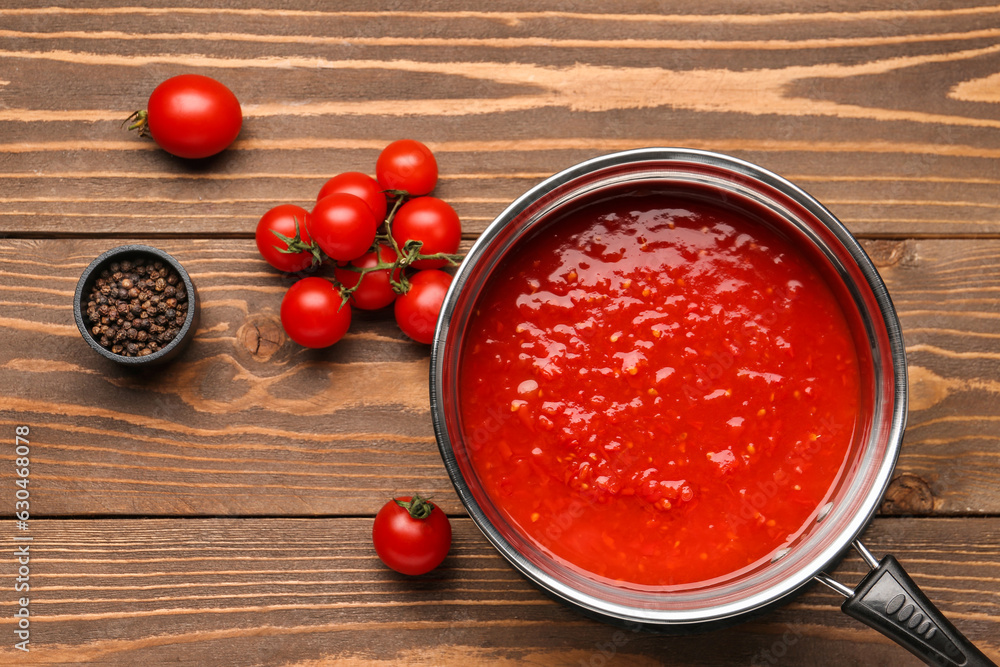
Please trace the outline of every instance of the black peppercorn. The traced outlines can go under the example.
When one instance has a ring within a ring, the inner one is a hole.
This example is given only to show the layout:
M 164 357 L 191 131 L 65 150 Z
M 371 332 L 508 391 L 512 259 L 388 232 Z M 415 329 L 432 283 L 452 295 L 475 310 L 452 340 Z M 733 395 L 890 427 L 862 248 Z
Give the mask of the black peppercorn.
M 126 356 L 145 356 L 161 349 L 178 336 L 187 315 L 187 298 L 180 276 L 170 267 L 161 262 L 150 262 L 143 258 L 113 263 L 100 274 L 89 294 L 86 309 L 86 317 L 91 326 L 91 333 L 100 344 L 114 353 Z

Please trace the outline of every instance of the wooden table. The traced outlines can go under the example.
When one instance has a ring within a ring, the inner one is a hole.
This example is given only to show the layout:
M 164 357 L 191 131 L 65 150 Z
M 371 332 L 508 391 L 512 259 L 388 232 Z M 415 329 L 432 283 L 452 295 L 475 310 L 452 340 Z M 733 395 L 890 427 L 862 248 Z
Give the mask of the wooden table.
M 909 423 L 894 483 L 865 540 L 876 555 L 893 552 L 941 608 L 995 660 L 1000 660 L 1000 202 L 1000 7 L 961 0 L 893 10 L 897 3 L 830 2 L 815 10 L 785 2 L 468 2 L 402 3 L 232 2 L 76 0 L 59 9 L 47 0 L 6 0 L 0 11 L 0 412 L 6 440 L 1 468 L 0 663 L 367 665 L 913 664 L 910 654 L 840 613 L 838 595 L 817 586 L 775 613 L 728 630 L 680 638 L 618 632 L 546 599 L 502 560 L 467 518 L 440 462 L 427 409 L 428 347 L 405 340 L 388 313 L 358 314 L 348 338 L 329 350 L 307 351 L 284 338 L 276 313 L 288 281 L 259 260 L 252 237 L 259 215 L 278 202 L 309 206 L 322 182 L 342 170 L 373 172 L 377 151 L 396 137 L 420 138 L 437 153 L 442 174 L 436 193 L 457 208 L 469 243 L 509 201 L 547 175 L 592 156 L 642 146 L 685 146 L 726 152 L 779 172 L 815 195 L 861 238 L 890 288 L 904 326 L 912 395 Z M 170 251 L 191 273 L 203 299 L 201 327 L 183 357 L 157 373 L 127 373 L 87 349 L 72 320 L 71 297 L 81 270 L 104 249 L 135 240 Z M 244 104 L 245 126 L 235 146 L 204 163 L 173 158 L 119 126 L 161 80 L 184 71 L 208 74 L 228 84 Z M 389 496 L 414 490 L 433 495 L 452 517 L 455 544 L 442 569 L 417 579 L 398 576 L 381 565 L 369 545 L 372 516 Z M 15 529 L 15 434 L 30 429 L 30 518 L 27 531 Z M 30 653 L 15 648 L 19 596 L 30 598 Z M 30 544 L 30 593 L 15 593 L 17 545 Z M 867 568 L 852 554 L 835 572 L 853 584 Z

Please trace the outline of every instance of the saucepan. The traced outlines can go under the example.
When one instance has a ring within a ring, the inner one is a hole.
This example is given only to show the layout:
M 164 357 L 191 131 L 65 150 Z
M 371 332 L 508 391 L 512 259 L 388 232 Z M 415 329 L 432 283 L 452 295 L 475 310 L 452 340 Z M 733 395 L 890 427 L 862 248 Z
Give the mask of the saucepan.
M 789 181 L 759 166 L 723 154 L 680 148 L 648 148 L 621 152 L 584 161 L 543 181 L 512 202 L 485 230 L 457 271 L 438 322 L 431 355 L 430 398 L 435 431 L 441 454 L 458 496 L 483 534 L 516 569 L 547 594 L 587 615 L 609 622 L 668 632 L 703 631 L 742 622 L 787 602 L 812 582 L 819 581 L 845 597 L 842 611 L 883 633 L 931 665 L 992 665 L 934 606 L 890 554 L 878 561 L 858 540 L 880 505 L 898 456 L 907 417 L 907 371 L 899 322 L 885 284 L 859 243 L 837 218 L 814 198 Z M 536 544 L 498 509 L 473 464 L 470 448 L 489 443 L 489 430 L 463 421 L 460 375 L 466 335 L 481 295 L 506 258 L 518 254 L 546 225 L 558 224 L 564 213 L 583 202 L 640 190 L 698 193 L 729 209 L 767 218 L 778 233 L 809 252 L 835 293 L 851 327 L 861 367 L 861 408 L 844 471 L 800 535 L 758 567 L 689 588 L 659 590 L 610 582 L 569 566 Z M 872 570 L 854 589 L 827 575 L 853 545 Z

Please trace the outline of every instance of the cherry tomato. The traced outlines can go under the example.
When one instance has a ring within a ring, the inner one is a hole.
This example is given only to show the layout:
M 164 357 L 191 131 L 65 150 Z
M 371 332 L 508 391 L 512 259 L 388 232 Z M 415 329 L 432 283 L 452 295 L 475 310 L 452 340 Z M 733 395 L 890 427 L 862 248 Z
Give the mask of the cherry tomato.
M 378 156 L 376 164 L 376 178 L 385 190 L 401 190 L 415 196 L 428 194 L 435 187 L 438 176 L 438 168 L 436 160 L 429 148 L 420 142 L 408 139 L 391 142 Z
M 371 208 L 377 224 L 381 224 L 385 219 L 387 211 L 387 200 L 382 188 L 376 180 L 365 174 L 358 172 L 344 172 L 328 180 L 321 189 L 317 197 L 317 201 L 333 193 L 342 192 L 355 195 L 363 200 Z
M 436 269 L 419 271 L 410 278 L 410 290 L 396 299 L 394 309 L 395 318 L 400 328 L 407 336 L 416 341 L 427 344 L 432 342 L 436 325 L 446 293 L 452 281 L 452 275 Z
M 369 272 L 362 279 L 361 274 L 346 268 L 338 267 L 334 270 L 337 279 L 344 287 L 351 288 L 358 284 L 359 280 L 361 284 L 355 291 L 351 293 L 350 300 L 353 305 L 363 310 L 376 310 L 389 305 L 396 299 L 397 293 L 393 290 L 390 280 L 389 270 L 385 269 Z M 388 246 L 379 245 L 378 250 L 367 253 L 349 264 L 358 268 L 367 268 L 376 266 L 380 257 L 382 262 L 391 264 L 396 261 L 397 256 L 394 250 Z M 398 280 L 399 270 L 394 271 L 394 277 Z
M 223 84 L 209 77 L 196 74 L 184 74 L 167 79 L 154 89 L 148 101 L 145 120 L 149 133 L 157 144 L 167 152 L 182 158 L 202 158 L 217 154 L 229 146 L 239 134 L 242 124 L 242 114 L 239 102 L 234 94 Z
M 348 330 L 351 319 L 351 308 L 349 303 L 342 306 L 342 298 L 340 293 L 330 281 L 317 277 L 308 277 L 294 283 L 285 295 L 281 303 L 280 314 L 282 326 L 289 337 L 298 344 L 312 348 L 322 348 L 332 345 L 341 339 Z
M 373 244 L 378 225 L 370 208 L 363 200 L 352 194 L 339 192 L 326 196 L 317 202 L 311 214 L 309 233 L 328 256 L 337 261 L 351 261 L 366 253 Z
M 386 503 L 377 514 L 374 522 L 372 536 L 374 548 L 382 562 L 395 571 L 408 575 L 420 575 L 433 570 L 444 560 L 451 546 L 452 532 L 448 518 L 436 505 L 418 496 L 397 498 Z
M 290 204 L 283 204 L 270 209 L 261 218 L 256 226 L 255 238 L 258 250 L 265 260 L 278 270 L 288 272 L 298 272 L 310 267 L 314 261 L 314 256 L 310 251 L 288 252 L 288 243 L 275 234 L 276 233 L 293 240 L 298 233 L 301 243 L 308 247 L 312 242 L 308 232 L 308 222 L 310 215 L 304 208 Z
M 410 199 L 400 207 L 392 221 L 392 235 L 401 250 L 407 241 L 414 240 L 423 242 L 420 252 L 425 255 L 440 253 L 453 254 L 457 253 L 461 237 L 461 225 L 458 215 L 451 206 L 442 200 L 431 196 Z M 414 261 L 411 266 L 417 269 L 431 269 L 443 267 L 448 264 L 447 259 L 433 260 L 428 259 Z

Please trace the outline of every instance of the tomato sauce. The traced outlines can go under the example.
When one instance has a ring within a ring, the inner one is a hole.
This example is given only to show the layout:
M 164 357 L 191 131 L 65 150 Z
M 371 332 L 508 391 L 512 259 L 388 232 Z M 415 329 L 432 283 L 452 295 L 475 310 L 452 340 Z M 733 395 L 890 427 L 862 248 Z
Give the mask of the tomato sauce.
M 580 207 L 545 228 L 501 264 L 478 299 L 465 339 L 459 373 L 462 427 L 471 462 L 487 494 L 506 519 L 545 552 L 594 578 L 660 589 L 685 588 L 727 577 L 766 561 L 813 522 L 844 467 L 856 424 L 860 391 L 858 358 L 845 316 L 827 283 L 807 256 L 762 221 L 709 201 L 649 193 L 617 196 Z

